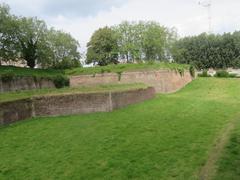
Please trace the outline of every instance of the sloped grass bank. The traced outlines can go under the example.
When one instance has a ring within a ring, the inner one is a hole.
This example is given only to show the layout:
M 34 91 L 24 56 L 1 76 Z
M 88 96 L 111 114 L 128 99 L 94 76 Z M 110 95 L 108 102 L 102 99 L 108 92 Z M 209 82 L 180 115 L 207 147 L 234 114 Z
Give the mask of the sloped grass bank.
M 137 83 L 133 84 L 114 84 L 104 85 L 80 87 L 67 88 L 57 89 L 43 89 L 33 90 L 23 91 L 13 92 L 1 93 L 0 96 L 0 103 L 3 102 L 13 101 L 16 100 L 29 98 L 39 96 L 56 95 L 67 94 L 86 93 L 106 92 L 111 91 L 111 92 L 120 91 L 131 90 L 143 88 L 147 88 L 149 86 L 140 83 Z
M 85 68 L 78 68 L 67 70 L 65 71 L 67 75 L 71 75 L 69 76 L 76 75 L 98 74 L 107 73 L 120 73 L 132 71 L 140 71 L 155 70 L 166 69 L 179 71 L 179 73 L 182 73 L 184 69 L 185 70 L 189 70 L 189 65 L 173 63 L 140 63 L 138 64 L 120 64 L 116 65 L 100 66 Z
M 154 99 L 146 102 L 109 113 L 97 113 L 88 115 L 84 115 L 48 118 L 37 118 L 32 120 L 19 123 L 6 127 L 0 128 L 0 179 L 198 179 L 200 170 L 207 160 L 210 151 L 216 138 L 219 134 L 232 119 L 235 119 L 239 111 L 240 99 L 239 95 L 240 87 L 240 81 L 237 79 L 216 79 L 214 78 L 208 79 L 201 78 L 194 81 L 178 93 L 167 95 L 159 95 Z
M 220 179 L 229 180 L 227 179 L 235 180 L 239 180 L 240 178 L 240 134 L 240 117 L 238 121 L 234 130 L 231 134 L 229 142 L 226 145 L 221 157 L 217 163 L 218 167 L 216 176 L 213 178 L 216 180 Z

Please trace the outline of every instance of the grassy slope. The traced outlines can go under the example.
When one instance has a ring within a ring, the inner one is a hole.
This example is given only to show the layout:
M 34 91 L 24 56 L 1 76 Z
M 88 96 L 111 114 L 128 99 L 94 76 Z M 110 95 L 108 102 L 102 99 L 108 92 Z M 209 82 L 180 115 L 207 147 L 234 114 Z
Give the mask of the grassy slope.
M 240 84 L 238 79 L 214 79 L 216 78 L 204 79 L 201 78 L 196 80 L 181 91 L 177 93 L 169 95 L 159 95 L 154 99 L 140 104 L 134 105 L 109 113 L 98 113 L 87 115 L 82 115 L 48 118 L 37 118 L 30 121 L 22 122 L 0 129 L 0 179 L 117 179 L 126 179 L 130 178 L 139 179 L 193 179 L 197 178 L 202 165 L 204 164 L 215 139 L 218 134 L 226 125 L 230 121 L 236 118 L 239 110 L 240 100 L 239 94 L 240 88 Z
M 25 68 L 9 66 L 0 66 L 0 76 L 4 74 L 8 74 L 10 73 L 19 76 L 33 76 L 46 77 L 60 75 L 64 73 L 63 71 L 50 69 L 35 69 Z
M 231 180 L 239 180 L 240 178 L 240 167 L 239 169 L 240 163 L 240 123 L 239 120 L 235 128 L 230 137 L 230 140 L 225 148 L 221 158 L 219 160 L 217 164 L 218 164 L 218 169 L 217 174 L 215 177 L 216 180 L 222 179 Z
M 188 69 L 189 67 L 189 65 L 184 65 L 172 63 L 161 63 L 147 64 L 141 63 L 143 64 L 128 64 L 110 65 L 102 67 L 86 68 L 76 68 L 71 70 L 67 70 L 66 73 L 66 74 L 71 75 L 90 74 L 96 74 L 106 72 L 111 72 L 115 73 L 120 72 L 134 71 L 139 70 L 147 70 L 166 69 L 178 69 L 176 68 L 184 69 Z
M 73 93 L 92 93 L 97 92 L 116 91 L 120 91 L 136 89 L 141 88 L 147 88 L 147 86 L 143 84 L 110 84 L 108 85 L 102 85 L 91 87 L 80 87 L 72 88 L 52 89 L 47 89 L 31 90 L 14 92 L 0 93 L 0 103 L 3 102 L 16 100 L 21 99 L 28 98 L 36 96 L 53 95 Z

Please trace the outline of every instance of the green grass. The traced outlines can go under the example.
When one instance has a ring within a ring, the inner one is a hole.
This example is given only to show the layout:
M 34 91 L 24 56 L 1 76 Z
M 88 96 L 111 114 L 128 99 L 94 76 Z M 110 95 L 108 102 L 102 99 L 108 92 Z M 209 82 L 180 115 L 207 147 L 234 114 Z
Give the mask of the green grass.
M 18 67 L 10 66 L 0 66 L 0 76 L 7 74 L 14 74 L 16 76 L 30 76 L 45 77 L 49 77 L 59 75 L 61 75 L 65 72 L 60 70 L 46 69 L 34 69 Z
M 146 88 L 149 87 L 145 85 L 140 83 L 138 84 L 116 84 L 102 85 L 86 87 L 74 87 L 70 88 L 54 89 L 45 89 L 31 90 L 14 92 L 0 93 L 0 102 L 3 102 L 16 100 L 34 97 L 37 96 L 56 95 L 62 94 L 85 93 L 93 93 L 97 92 L 116 91 L 120 91 L 136 89 L 142 88 Z
M 151 100 L 108 113 L 97 113 L 86 115 L 79 115 L 62 117 L 42 118 L 38 118 L 27 121 L 17 123 L 0 129 L 0 179 L 121 179 L 197 179 L 201 168 L 205 162 L 216 138 L 219 134 L 232 119 L 236 119 L 239 112 L 240 98 L 239 94 L 240 88 L 240 80 L 234 79 L 199 78 L 182 90 L 174 94 L 164 95 L 158 95 L 155 99 Z
M 240 178 L 240 134 L 240 123 L 239 120 L 235 128 L 230 137 L 230 139 L 227 145 L 224 150 L 224 151 L 220 159 L 217 164 L 218 164 L 218 167 L 217 174 L 215 178 L 216 180 L 221 179 L 239 180 Z
M 100 67 L 100 66 L 88 68 L 77 68 L 69 70 L 66 70 L 66 74 L 68 75 L 72 75 L 91 74 L 108 73 L 113 72 L 111 73 L 126 72 L 130 71 L 149 70 L 168 69 L 176 70 L 177 69 L 189 69 L 189 65 L 178 64 L 174 63 L 142 63 L 138 64 L 127 64 L 111 65 Z

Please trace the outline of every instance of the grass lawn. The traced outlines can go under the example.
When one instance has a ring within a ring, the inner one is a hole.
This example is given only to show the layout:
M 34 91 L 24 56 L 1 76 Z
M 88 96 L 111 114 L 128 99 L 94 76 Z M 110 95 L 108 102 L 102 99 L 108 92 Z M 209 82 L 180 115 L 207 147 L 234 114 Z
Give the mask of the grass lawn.
M 177 93 L 166 95 L 158 95 L 155 99 L 151 100 L 108 113 L 97 113 L 86 115 L 79 115 L 62 117 L 42 118 L 38 118 L 27 121 L 20 122 L 0 129 L 0 179 L 122 179 L 198 179 L 200 170 L 207 160 L 215 140 L 219 134 L 232 120 L 237 118 L 239 114 L 240 100 L 240 79 L 235 79 L 199 78 Z M 239 163 L 233 164 L 235 165 L 239 167 Z
M 0 93 L 0 103 L 3 102 L 16 100 L 34 97 L 35 96 L 54 95 L 64 94 L 83 93 L 90 93 L 101 92 L 112 91 L 110 92 L 119 91 L 130 90 L 142 88 L 146 88 L 149 87 L 144 84 L 138 83 L 136 84 L 114 84 L 102 85 L 91 87 L 74 87 L 70 88 L 54 89 L 46 89 L 28 90 L 24 91 L 12 92 Z
M 60 70 L 46 69 L 34 69 L 18 67 L 10 66 L 0 66 L 0 76 L 6 74 L 13 74 L 17 76 L 32 76 L 47 77 L 59 75 L 61 75 L 65 72 Z
M 111 65 L 100 67 L 101 66 L 86 68 L 78 68 L 67 70 L 66 69 L 66 74 L 69 75 L 74 75 L 91 74 L 108 73 L 112 72 L 113 73 L 123 72 L 134 71 L 149 70 L 168 69 L 174 69 L 172 70 L 179 69 L 189 69 L 189 65 L 180 64 L 172 63 L 152 63 L 154 64 L 146 63 L 143 63 L 139 64 L 127 64 Z
M 240 121 L 238 121 L 234 130 L 231 134 L 230 139 L 225 148 L 220 159 L 219 160 L 217 164 L 218 164 L 217 174 L 215 177 L 216 180 L 222 179 L 239 180 L 240 178 L 240 134 Z

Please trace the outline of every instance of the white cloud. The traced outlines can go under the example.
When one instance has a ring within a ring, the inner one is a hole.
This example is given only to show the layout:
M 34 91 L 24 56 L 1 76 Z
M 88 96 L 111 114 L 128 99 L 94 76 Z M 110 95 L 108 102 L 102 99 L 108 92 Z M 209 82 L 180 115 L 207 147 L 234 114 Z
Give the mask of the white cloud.
M 71 33 L 74 37 L 78 39 L 83 48 L 89 40 L 92 33 L 99 28 L 107 25 L 110 26 L 119 23 L 124 20 L 134 21 L 143 20 L 152 20 L 157 21 L 161 24 L 170 27 L 176 27 L 181 36 L 197 34 L 208 31 L 208 18 L 207 9 L 197 4 L 199 0 L 129 0 L 117 7 L 113 6 L 108 8 L 108 10 L 99 10 L 95 15 L 81 16 L 76 16 L 69 18 L 60 12 L 55 16 L 45 16 L 41 14 L 41 7 L 45 7 L 43 5 L 44 1 L 37 0 L 36 3 L 30 3 L 32 10 L 40 14 L 40 18 L 44 18 L 49 23 L 47 24 Z M 240 0 L 212 0 L 212 17 L 213 31 L 216 33 L 221 33 L 225 31 L 229 31 L 240 30 L 240 12 L 238 9 L 240 6 Z M 24 7 L 23 2 L 25 0 L 14 0 L 18 8 Z M 35 12 L 31 12 L 33 17 Z M 9 2 L 13 0 L 5 0 Z M 89 12 L 91 8 L 89 7 Z

